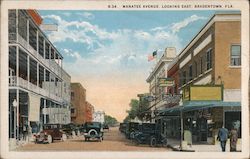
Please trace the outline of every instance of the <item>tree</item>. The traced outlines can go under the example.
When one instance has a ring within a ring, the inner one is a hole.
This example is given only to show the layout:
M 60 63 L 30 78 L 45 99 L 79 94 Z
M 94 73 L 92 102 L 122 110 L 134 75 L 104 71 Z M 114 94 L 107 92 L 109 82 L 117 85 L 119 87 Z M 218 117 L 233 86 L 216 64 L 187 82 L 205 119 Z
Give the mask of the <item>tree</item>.
M 113 126 L 118 123 L 117 119 L 109 115 L 105 115 L 104 117 L 105 123 L 106 124 L 110 126 Z
M 129 106 L 130 104 L 130 110 L 125 111 L 129 114 L 128 115 L 125 119 L 127 120 L 125 121 L 128 121 L 132 119 L 136 119 L 134 118 L 138 116 L 139 108 L 139 101 L 136 99 L 131 99 Z

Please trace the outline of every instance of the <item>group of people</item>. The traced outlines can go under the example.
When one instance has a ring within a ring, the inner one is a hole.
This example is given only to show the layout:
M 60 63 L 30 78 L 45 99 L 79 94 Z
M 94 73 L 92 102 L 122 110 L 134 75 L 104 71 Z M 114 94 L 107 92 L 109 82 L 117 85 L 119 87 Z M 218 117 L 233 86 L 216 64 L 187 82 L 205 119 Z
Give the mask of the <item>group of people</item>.
M 230 133 L 223 125 L 223 127 L 219 129 L 218 134 L 217 140 L 219 140 L 221 145 L 222 152 L 225 152 L 226 150 L 226 144 L 229 137 L 230 139 L 230 152 L 235 152 L 237 147 L 238 133 L 238 129 L 235 127 L 233 127 L 230 131 Z

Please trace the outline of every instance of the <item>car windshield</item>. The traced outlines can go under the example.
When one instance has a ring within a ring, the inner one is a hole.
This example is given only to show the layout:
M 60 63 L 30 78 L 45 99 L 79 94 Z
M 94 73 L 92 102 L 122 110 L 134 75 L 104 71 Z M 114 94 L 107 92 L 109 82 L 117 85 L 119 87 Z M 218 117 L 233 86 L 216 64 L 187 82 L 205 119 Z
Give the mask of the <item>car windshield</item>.
M 90 123 L 86 123 L 86 126 L 89 127 L 100 127 L 101 125 L 101 123 L 97 122 L 92 122 Z

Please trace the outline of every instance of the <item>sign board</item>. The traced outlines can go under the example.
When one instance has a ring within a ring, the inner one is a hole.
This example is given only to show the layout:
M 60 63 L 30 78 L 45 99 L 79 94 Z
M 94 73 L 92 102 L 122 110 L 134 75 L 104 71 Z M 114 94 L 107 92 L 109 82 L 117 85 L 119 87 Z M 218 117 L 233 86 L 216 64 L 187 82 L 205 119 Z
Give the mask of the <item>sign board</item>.
M 180 101 L 182 97 L 183 96 L 179 94 L 175 95 L 169 94 L 168 95 L 164 95 L 163 99 L 166 101 L 166 104 L 179 104 Z
M 174 86 L 175 82 L 174 84 L 174 79 L 172 78 L 159 78 L 158 81 L 159 87 L 167 87 Z
M 183 98 L 184 100 L 197 101 L 219 101 L 223 100 L 223 90 L 222 85 L 196 85 L 192 86 L 188 87 L 190 88 L 186 88 L 182 91 L 184 92 L 184 96 Z

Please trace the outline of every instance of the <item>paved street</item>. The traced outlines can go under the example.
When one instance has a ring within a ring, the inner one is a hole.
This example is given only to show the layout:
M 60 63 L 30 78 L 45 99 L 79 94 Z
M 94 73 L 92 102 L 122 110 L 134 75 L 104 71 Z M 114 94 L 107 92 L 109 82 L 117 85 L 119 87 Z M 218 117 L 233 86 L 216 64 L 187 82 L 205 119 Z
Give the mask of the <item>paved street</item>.
M 57 141 L 51 144 L 38 144 L 30 143 L 18 148 L 17 151 L 172 151 L 172 150 L 168 148 L 160 147 L 153 148 L 147 145 L 141 145 L 137 146 L 132 142 L 126 139 L 123 134 L 120 133 L 117 127 L 116 128 L 112 128 L 108 131 L 109 130 L 105 130 L 104 138 L 104 142 L 92 141 L 85 142 L 83 137 L 77 137 L 74 139 L 69 139 L 65 142 Z

